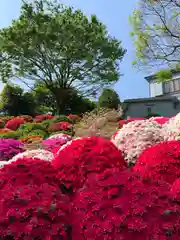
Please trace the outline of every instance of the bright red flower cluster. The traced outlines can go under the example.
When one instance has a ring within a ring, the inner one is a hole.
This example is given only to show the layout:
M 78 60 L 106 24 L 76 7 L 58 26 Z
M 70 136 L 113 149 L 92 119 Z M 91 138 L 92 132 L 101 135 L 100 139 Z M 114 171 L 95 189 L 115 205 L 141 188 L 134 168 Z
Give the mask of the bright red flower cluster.
M 152 119 L 152 120 L 160 124 L 161 125 L 162 125 L 169 121 L 170 118 L 166 117 L 155 117 L 153 118 Z
M 133 121 L 142 120 L 146 120 L 143 118 L 129 118 L 131 119 L 124 120 L 120 120 L 119 123 L 119 127 L 122 128 L 123 126 L 124 125 L 129 123 Z
M 180 178 L 177 178 L 173 184 L 171 188 L 171 193 L 174 199 L 178 202 L 180 202 Z
M 36 159 L 22 159 L 5 166 L 0 171 L 0 196 L 3 196 L 0 201 L 0 236 L 3 237 L 11 236 L 15 239 L 38 239 L 42 240 L 59 239 L 68 239 L 67 233 L 67 229 L 69 225 L 69 199 L 61 193 L 59 181 L 55 177 L 55 172 L 50 163 Z
M 180 239 L 179 223 L 180 219 L 180 206 L 172 201 L 171 196 L 168 192 L 170 187 L 169 184 L 158 182 L 146 183 L 141 180 L 139 176 L 133 175 L 128 171 L 122 172 L 120 173 L 114 169 L 109 169 L 93 178 L 93 183 L 89 184 L 92 188 L 84 188 L 79 191 L 75 197 L 72 220 L 73 230 L 73 239 L 83 240 L 86 239 L 95 239 L 102 240 L 106 239 L 111 240 L 130 240 L 167 239 Z
M 47 120 L 53 119 L 55 117 L 49 114 L 40 114 L 42 115 L 37 115 L 34 120 L 36 122 L 41 122 Z
M 161 179 L 167 182 L 172 183 L 176 180 L 176 178 L 180 177 L 180 141 L 169 141 L 167 142 L 163 142 L 157 145 L 151 147 L 145 150 L 139 157 L 133 169 L 135 171 L 140 172 L 143 177 L 153 179 Z
M 55 157 L 54 161 L 52 161 L 53 166 L 58 170 L 57 177 L 68 187 L 73 185 L 73 190 L 82 187 L 87 178 L 88 175 L 93 173 L 102 172 L 108 168 L 112 168 L 116 166 L 120 171 L 126 167 L 126 163 L 123 158 L 120 151 L 114 146 L 114 144 L 109 141 L 102 138 L 96 137 L 88 137 L 90 138 L 85 138 L 73 140 L 70 144 L 63 148 Z
M 67 131 L 72 129 L 72 124 L 71 124 L 67 122 L 56 122 L 58 123 L 54 123 L 50 125 L 49 130 L 51 132 L 63 131 Z
M 13 130 L 17 130 L 21 124 L 24 124 L 24 119 L 22 118 L 15 118 L 10 120 L 6 123 L 5 128 L 7 128 Z

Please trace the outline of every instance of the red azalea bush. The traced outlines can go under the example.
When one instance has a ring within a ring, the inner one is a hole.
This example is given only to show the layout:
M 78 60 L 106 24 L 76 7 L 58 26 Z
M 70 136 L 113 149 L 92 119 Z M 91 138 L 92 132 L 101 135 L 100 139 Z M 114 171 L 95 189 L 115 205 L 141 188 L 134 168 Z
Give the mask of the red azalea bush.
M 68 117 L 72 122 L 73 123 L 75 123 L 81 119 L 78 115 L 74 114 L 69 114 Z
M 176 201 L 179 203 L 180 201 L 180 178 L 177 178 L 173 184 L 171 188 L 171 193 L 173 197 L 175 200 Z
M 162 125 L 168 122 L 170 118 L 166 117 L 153 117 L 148 120 L 150 120 L 154 121 Z
M 37 115 L 34 120 L 36 122 L 41 122 L 47 120 L 53 119 L 55 117 L 49 114 L 40 114 L 42 115 Z
M 11 120 L 10 120 L 6 123 L 5 128 L 11 129 L 12 130 L 17 130 L 21 124 L 24 124 L 24 119 L 22 118 L 15 118 Z
M 31 116 L 27 115 L 21 115 L 20 117 L 24 119 L 24 122 L 30 122 L 28 123 L 33 122 L 33 118 Z
M 135 171 L 136 171 L 140 172 L 143 177 L 153 179 L 161 179 L 167 182 L 172 183 L 176 180 L 176 178 L 180 177 L 180 141 L 169 141 L 167 142 L 163 142 L 149 148 L 144 151 L 139 157 L 133 169 Z
M 37 159 L 22 159 L 5 166 L 0 170 L 1 187 L 0 192 L 1 199 L 0 204 L 0 235 L 5 237 L 10 236 L 15 238 L 13 239 L 36 239 L 40 240 L 61 239 L 65 240 L 69 239 L 67 235 L 68 233 L 69 219 L 68 215 L 70 206 L 68 197 L 63 195 L 59 189 L 60 185 L 58 181 L 55 177 L 55 172 L 50 163 Z
M 124 125 L 129 123 L 133 121 L 141 120 L 145 120 L 145 118 L 131 118 L 124 120 L 120 120 L 119 123 L 119 127 L 122 128 L 123 126 Z
M 13 157 L 19 153 L 24 152 L 24 144 L 21 142 L 17 140 L 11 139 L 0 139 L 0 161 L 7 161 L 11 159 Z
M 73 239 L 84 240 L 84 239 L 113 240 L 145 240 L 154 239 L 161 240 L 170 239 L 175 240 L 180 238 L 179 224 L 180 220 L 180 206 L 173 202 L 169 192 L 170 186 L 163 182 L 142 182 L 139 176 L 133 175 L 127 171 L 120 173 L 114 169 L 109 169 L 91 179 L 92 183 L 87 187 L 81 188 L 74 198 L 72 216 L 73 234 Z
M 71 124 L 67 122 L 58 122 L 56 123 L 52 123 L 49 128 L 49 131 L 52 132 L 63 131 L 67 131 L 72 129 L 72 124 Z
M 55 158 L 52 162 L 52 164 L 57 170 L 57 177 L 68 187 L 73 185 L 73 190 L 77 189 L 82 187 L 88 175 L 93 172 L 96 173 L 103 172 L 106 168 L 118 167 L 120 171 L 126 167 L 126 163 L 123 158 L 120 151 L 108 140 L 98 137 L 88 137 L 74 140 L 63 147 L 63 149 L 59 151 Z

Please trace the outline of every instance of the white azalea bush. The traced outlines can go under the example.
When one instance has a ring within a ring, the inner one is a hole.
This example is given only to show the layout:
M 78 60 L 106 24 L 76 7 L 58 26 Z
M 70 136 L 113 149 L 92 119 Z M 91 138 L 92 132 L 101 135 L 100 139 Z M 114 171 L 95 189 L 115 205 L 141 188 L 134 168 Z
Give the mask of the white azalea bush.
M 117 148 L 121 150 L 123 154 L 125 159 L 128 163 L 129 165 L 134 164 L 141 153 L 147 148 L 154 145 L 159 143 L 159 142 L 163 141 L 163 137 L 161 129 L 161 125 L 157 123 L 155 121 L 145 120 L 137 121 L 139 120 L 128 123 L 128 124 L 125 125 L 118 131 L 116 135 L 111 141 L 115 144 Z
M 16 161 L 19 159 L 22 159 L 26 157 L 33 158 L 31 159 L 35 158 L 46 161 L 52 161 L 54 157 L 53 153 L 50 152 L 46 150 L 41 149 L 38 149 L 34 150 L 29 150 L 22 153 L 20 153 L 16 155 L 10 160 L 7 162 L 10 163 Z
M 164 137 L 164 141 L 179 140 L 180 140 L 180 113 L 178 114 L 174 117 L 170 118 L 168 122 L 167 123 L 163 125 L 162 130 L 163 135 Z

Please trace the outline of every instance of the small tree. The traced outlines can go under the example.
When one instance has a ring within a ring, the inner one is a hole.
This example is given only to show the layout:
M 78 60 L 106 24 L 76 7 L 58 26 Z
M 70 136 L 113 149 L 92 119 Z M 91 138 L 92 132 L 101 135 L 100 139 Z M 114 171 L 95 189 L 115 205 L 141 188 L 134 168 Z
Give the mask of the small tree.
M 135 10 L 130 18 L 130 22 L 133 29 L 131 34 L 135 43 L 136 55 L 136 61 L 133 62 L 133 64 L 139 67 L 149 67 L 150 69 L 154 68 L 159 70 L 159 67 L 179 68 L 180 56 L 180 2 L 177 0 L 140 0 L 139 7 Z M 165 78 L 169 78 L 166 74 Z M 165 74 L 162 72 L 161 76 Z
M 103 89 L 101 96 L 99 98 L 98 103 L 99 107 L 106 108 L 111 108 L 118 109 L 118 108 L 120 104 L 120 100 L 118 95 L 115 90 L 111 89 Z
M 35 81 L 40 81 L 47 86 L 47 87 L 55 97 L 58 110 L 62 109 L 74 88 L 86 95 L 94 95 L 105 86 L 110 86 L 118 81 L 120 75 L 119 68 L 119 64 L 123 57 L 126 51 L 121 46 L 121 42 L 114 38 L 110 37 L 105 26 L 93 14 L 89 19 L 79 10 L 75 10 L 71 7 L 66 7 L 54 1 L 46 0 L 35 0 L 32 4 L 27 1 L 23 1 L 20 17 L 12 22 L 11 26 L 0 30 L 0 69 L 1 79 L 4 81 L 17 77 L 27 85 L 31 85 Z
M 25 93 L 24 94 L 23 89 L 16 85 L 10 85 L 6 84 L 2 92 L 0 97 L 1 107 L 1 111 L 8 115 L 12 116 L 25 115 L 29 115 L 33 116 L 35 114 L 36 104 L 33 97 L 30 93 Z

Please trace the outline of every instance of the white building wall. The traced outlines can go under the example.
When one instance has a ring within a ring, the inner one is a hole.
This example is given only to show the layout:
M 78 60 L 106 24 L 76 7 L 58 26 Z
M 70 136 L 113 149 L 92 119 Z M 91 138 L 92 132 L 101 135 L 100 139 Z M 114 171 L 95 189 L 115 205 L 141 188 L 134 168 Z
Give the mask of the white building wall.
M 154 97 L 159 96 L 163 94 L 163 84 L 162 83 L 158 83 L 154 81 L 152 82 L 150 82 L 150 97 Z

